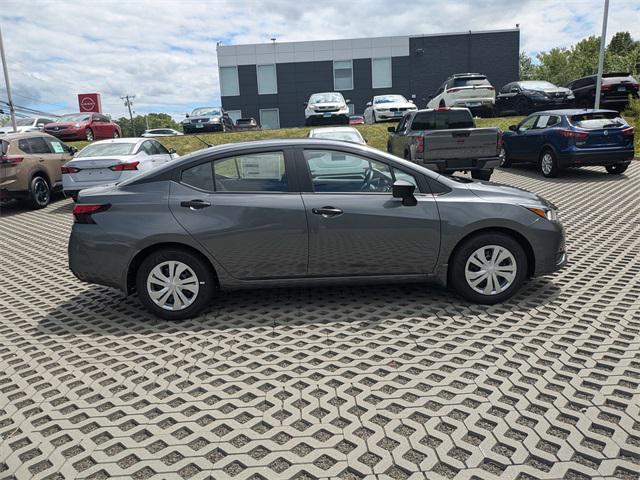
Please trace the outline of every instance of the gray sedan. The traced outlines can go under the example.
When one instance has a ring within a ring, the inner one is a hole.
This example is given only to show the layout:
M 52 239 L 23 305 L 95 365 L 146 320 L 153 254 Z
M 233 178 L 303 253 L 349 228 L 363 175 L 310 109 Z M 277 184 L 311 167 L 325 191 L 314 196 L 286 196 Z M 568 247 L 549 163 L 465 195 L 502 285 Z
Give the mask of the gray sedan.
M 82 190 L 74 210 L 75 222 L 69 244 L 69 267 L 80 280 L 115 287 L 126 293 L 137 292 L 142 303 L 158 317 L 177 320 L 194 316 L 208 305 L 216 290 L 254 287 L 412 281 L 431 281 L 450 286 L 468 301 L 491 304 L 503 301 L 515 294 L 527 277 L 551 273 L 566 264 L 564 236 L 555 207 L 537 195 L 511 187 L 445 176 L 369 147 L 330 140 L 299 139 L 230 144 L 202 150 L 119 184 Z

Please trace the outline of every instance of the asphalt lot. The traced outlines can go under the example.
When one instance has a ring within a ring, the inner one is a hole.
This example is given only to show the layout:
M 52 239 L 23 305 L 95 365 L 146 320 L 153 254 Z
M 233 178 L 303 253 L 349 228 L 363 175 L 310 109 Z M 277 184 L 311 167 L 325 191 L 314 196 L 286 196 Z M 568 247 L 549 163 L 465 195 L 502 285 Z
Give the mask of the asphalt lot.
M 537 192 L 560 206 L 571 263 L 557 275 L 531 280 L 511 302 L 491 307 L 467 304 L 447 291 L 425 285 L 266 290 L 223 293 L 203 316 L 190 322 L 172 323 L 152 319 L 136 302 L 113 290 L 81 283 L 67 270 L 67 240 L 72 222 L 70 200 L 60 200 L 38 212 L 11 205 L 3 207 L 0 230 L 0 478 L 267 479 L 277 478 L 404 479 L 470 478 L 541 479 L 640 478 L 640 162 L 635 162 L 623 177 L 608 176 L 602 168 L 574 170 L 555 180 L 544 179 L 531 169 L 519 168 L 498 172 L 494 180 Z

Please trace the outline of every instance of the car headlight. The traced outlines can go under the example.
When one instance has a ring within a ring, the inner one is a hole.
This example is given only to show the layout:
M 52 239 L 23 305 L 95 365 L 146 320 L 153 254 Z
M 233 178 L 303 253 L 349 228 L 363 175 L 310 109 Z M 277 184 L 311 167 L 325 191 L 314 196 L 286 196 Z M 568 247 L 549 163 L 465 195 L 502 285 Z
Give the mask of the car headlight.
M 181 122 L 183 124 L 189 124 L 190 122 L 190 120 L 186 119 Z
M 573 99 L 575 99 L 575 97 L 573 93 L 569 93 L 571 94 L 568 94 L 566 98 L 570 100 Z
M 81 124 L 79 123 L 77 123 L 73 126 L 77 129 L 81 128 Z
M 529 206 L 523 205 L 523 207 L 542 218 L 546 219 L 553 222 L 558 222 L 558 210 L 550 207 L 542 206 Z
M 220 121 L 220 119 L 218 118 L 210 118 L 209 121 L 209 123 L 219 123 Z

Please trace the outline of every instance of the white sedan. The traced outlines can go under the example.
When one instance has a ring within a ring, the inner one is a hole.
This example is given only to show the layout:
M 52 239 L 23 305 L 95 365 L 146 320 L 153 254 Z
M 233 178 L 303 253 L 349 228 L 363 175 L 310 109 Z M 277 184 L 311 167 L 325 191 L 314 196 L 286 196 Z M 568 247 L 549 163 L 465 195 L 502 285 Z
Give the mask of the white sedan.
M 145 131 L 141 136 L 146 138 L 151 137 L 159 137 L 176 136 L 180 136 L 184 135 L 183 133 L 178 131 L 174 129 L 166 128 L 158 128 L 154 129 L 150 129 Z
M 311 129 L 308 135 L 309 138 L 318 138 L 351 142 L 362 144 L 366 144 L 367 143 L 358 130 L 352 127 L 327 127 L 323 128 L 317 128 Z
M 364 112 L 365 123 L 374 123 L 382 121 L 399 120 L 408 112 L 417 110 L 416 106 L 413 102 L 408 100 L 402 95 L 391 94 L 387 95 L 382 95 L 374 96 L 372 100 L 366 104 L 366 108 Z
M 63 190 L 66 195 L 76 200 L 79 192 L 83 189 L 106 184 L 120 182 L 165 164 L 179 157 L 173 149 L 168 150 L 159 142 L 153 139 L 137 138 L 118 138 L 94 142 L 90 144 L 76 154 L 74 158 L 62 166 Z

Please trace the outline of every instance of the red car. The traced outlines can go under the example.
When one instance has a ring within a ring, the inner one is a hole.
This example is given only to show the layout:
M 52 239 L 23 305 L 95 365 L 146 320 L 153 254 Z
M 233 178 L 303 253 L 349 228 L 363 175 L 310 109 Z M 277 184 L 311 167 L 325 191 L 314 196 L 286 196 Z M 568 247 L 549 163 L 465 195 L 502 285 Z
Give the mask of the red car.
M 365 120 L 363 116 L 350 116 L 349 121 L 349 125 L 363 125 L 365 124 Z
M 101 139 L 118 138 L 122 136 L 120 126 L 110 120 L 104 115 L 96 113 L 75 113 L 61 116 L 56 122 L 46 124 L 44 127 L 44 132 L 63 140 L 83 140 L 92 141 Z

